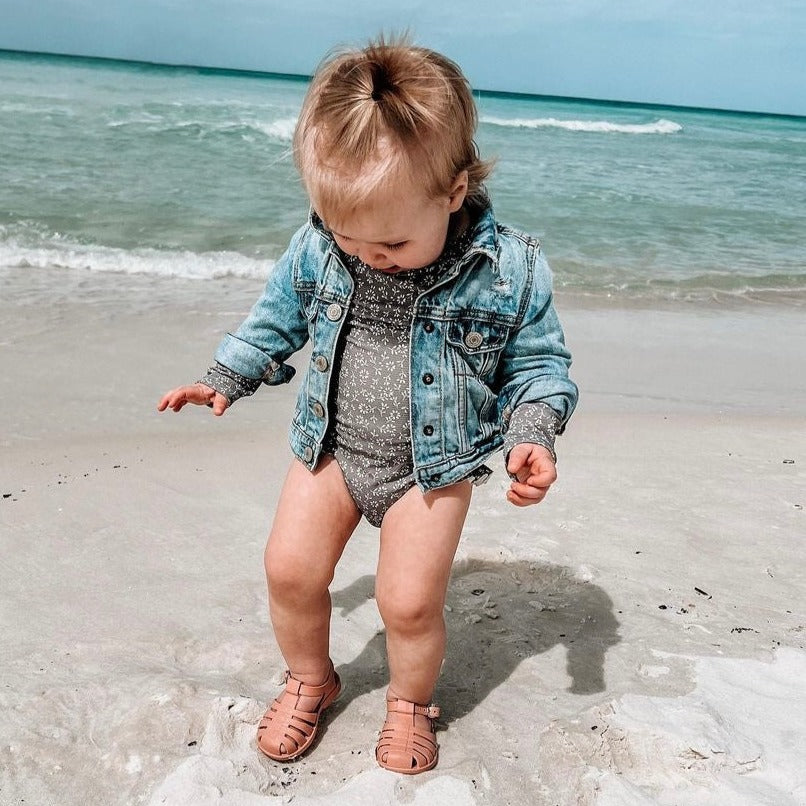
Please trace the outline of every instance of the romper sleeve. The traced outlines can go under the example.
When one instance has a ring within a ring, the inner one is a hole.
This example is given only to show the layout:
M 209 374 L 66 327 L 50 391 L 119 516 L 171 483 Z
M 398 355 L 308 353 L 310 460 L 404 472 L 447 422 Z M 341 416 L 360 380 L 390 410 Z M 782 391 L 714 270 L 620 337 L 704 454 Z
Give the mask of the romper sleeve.
M 220 363 L 216 363 L 208 369 L 207 373 L 196 382 L 206 385 L 225 397 L 230 405 L 242 397 L 252 395 L 260 386 L 263 380 L 247 378 L 237 373 Z
M 507 463 L 510 451 L 518 444 L 529 443 L 542 445 L 549 450 L 555 462 L 557 458 L 554 448 L 555 439 L 560 423 L 560 417 L 551 407 L 544 403 L 525 403 L 517 407 L 514 411 L 504 438 L 503 452 L 505 465 Z

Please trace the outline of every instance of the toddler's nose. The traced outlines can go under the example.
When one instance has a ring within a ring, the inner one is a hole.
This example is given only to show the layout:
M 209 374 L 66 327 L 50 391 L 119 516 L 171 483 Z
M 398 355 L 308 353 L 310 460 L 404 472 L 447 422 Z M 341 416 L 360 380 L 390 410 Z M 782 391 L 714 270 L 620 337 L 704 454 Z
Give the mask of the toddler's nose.
M 387 255 L 380 249 L 371 245 L 360 247 L 359 256 L 362 262 L 374 268 L 388 268 L 389 262 Z

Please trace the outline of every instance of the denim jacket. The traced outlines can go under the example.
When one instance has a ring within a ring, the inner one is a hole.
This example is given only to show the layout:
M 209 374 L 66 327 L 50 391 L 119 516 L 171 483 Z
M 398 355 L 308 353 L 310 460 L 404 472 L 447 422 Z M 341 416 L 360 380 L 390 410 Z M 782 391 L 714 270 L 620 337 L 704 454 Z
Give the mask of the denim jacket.
M 477 469 L 490 454 L 501 447 L 513 410 L 522 403 L 543 402 L 558 414 L 561 433 L 577 402 L 577 387 L 568 377 L 570 358 L 552 301 L 551 273 L 536 239 L 497 223 L 489 206 L 476 223 L 471 245 L 459 261 L 445 269 L 415 303 L 410 334 L 410 418 L 415 481 L 423 491 L 452 484 Z M 239 328 L 225 336 L 216 353 L 216 361 L 241 375 L 271 385 L 288 382 L 296 370 L 284 362 L 310 339 L 313 349 L 299 392 L 289 434 L 292 451 L 310 470 L 316 467 L 328 425 L 331 372 L 342 326 L 351 303 L 353 284 L 336 244 L 314 212 L 307 223 L 295 233 L 288 248 L 272 270 L 263 293 Z

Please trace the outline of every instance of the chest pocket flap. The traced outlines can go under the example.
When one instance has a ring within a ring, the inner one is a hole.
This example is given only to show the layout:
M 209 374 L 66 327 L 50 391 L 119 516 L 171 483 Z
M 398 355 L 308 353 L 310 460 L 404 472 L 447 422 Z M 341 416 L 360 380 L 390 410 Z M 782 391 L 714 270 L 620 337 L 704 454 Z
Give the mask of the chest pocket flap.
M 476 376 L 481 377 L 492 372 L 496 365 L 501 351 L 506 343 L 510 328 L 503 323 L 475 318 L 460 318 L 449 323 L 446 340 L 461 356 Z

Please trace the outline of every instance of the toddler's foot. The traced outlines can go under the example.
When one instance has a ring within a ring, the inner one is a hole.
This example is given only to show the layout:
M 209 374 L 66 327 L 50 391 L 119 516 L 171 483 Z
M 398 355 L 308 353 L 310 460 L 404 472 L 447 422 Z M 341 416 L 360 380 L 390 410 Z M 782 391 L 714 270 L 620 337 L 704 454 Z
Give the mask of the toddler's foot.
M 415 774 L 429 770 L 436 766 L 438 759 L 438 749 L 433 722 L 440 714 L 440 707 L 432 705 L 420 705 L 400 699 L 387 700 L 387 716 L 376 749 L 376 758 L 380 766 L 395 772 L 407 774 Z
M 260 750 L 269 757 L 278 761 L 286 761 L 296 758 L 307 750 L 315 738 L 321 713 L 338 697 L 342 684 L 331 663 L 327 679 L 321 685 L 312 686 L 295 679 L 290 672 L 286 672 L 286 687 L 279 697 L 272 703 L 259 723 L 257 734 L 257 743 Z

